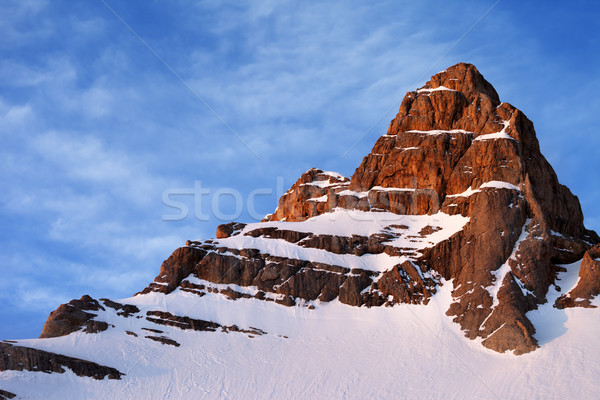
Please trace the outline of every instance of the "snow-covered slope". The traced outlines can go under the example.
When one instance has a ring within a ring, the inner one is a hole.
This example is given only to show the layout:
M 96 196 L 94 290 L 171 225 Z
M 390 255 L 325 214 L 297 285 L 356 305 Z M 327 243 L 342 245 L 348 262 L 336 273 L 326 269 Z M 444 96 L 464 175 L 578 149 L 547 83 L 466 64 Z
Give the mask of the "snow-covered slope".
M 208 294 L 202 297 L 178 289 L 168 295 L 154 292 L 117 301 L 122 304 L 136 304 L 143 315 L 146 310 L 160 310 L 242 328 L 258 328 L 266 333 L 259 335 L 235 332 L 201 332 L 151 323 L 145 318 L 119 317 L 114 310 L 99 313 L 100 318 L 116 326 L 99 334 L 73 333 L 68 336 L 48 339 L 21 340 L 14 344 L 47 350 L 112 366 L 125 374 L 121 380 L 97 380 L 87 377 L 79 377 L 67 369 L 65 373 L 44 373 L 24 371 L 5 371 L 0 374 L 0 387 L 27 399 L 191 399 L 208 398 L 253 399 L 276 398 L 300 399 L 363 398 L 396 398 L 539 399 L 592 398 L 600 389 L 600 341 L 600 310 L 575 308 L 559 310 L 551 306 L 558 293 L 549 294 L 549 303 L 528 314 L 538 329 L 536 336 L 542 345 L 537 351 L 521 356 L 493 352 L 466 338 L 445 313 L 451 300 L 450 284 L 444 284 L 427 306 L 405 304 L 393 307 L 359 308 L 334 302 L 317 304 L 315 308 L 285 306 L 255 299 L 232 300 L 221 294 Z M 559 281 L 563 292 L 569 290 L 577 280 L 579 263 L 567 266 Z M 175 340 L 180 346 L 166 345 L 142 337 L 156 334 L 143 328 L 162 330 L 160 334 Z

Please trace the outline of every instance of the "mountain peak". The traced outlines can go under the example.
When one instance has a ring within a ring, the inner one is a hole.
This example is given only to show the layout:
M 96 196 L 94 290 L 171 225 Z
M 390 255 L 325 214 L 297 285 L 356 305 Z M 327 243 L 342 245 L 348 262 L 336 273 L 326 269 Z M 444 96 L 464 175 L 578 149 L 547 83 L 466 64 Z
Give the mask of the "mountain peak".
M 545 296 L 558 271 L 554 263 L 569 263 L 581 258 L 590 245 L 599 242 L 596 234 L 585 229 L 580 205 L 576 197 L 559 182 L 552 168 L 540 151 L 533 125 L 521 111 L 507 103 L 501 103 L 494 88 L 472 64 L 460 63 L 433 76 L 423 88 L 407 93 L 386 134 L 381 136 L 348 181 L 317 183 L 315 173 L 306 174 L 282 197 L 277 210 L 268 221 L 302 221 L 341 209 L 408 215 L 424 224 L 413 240 L 431 240 L 430 232 L 449 232 L 443 223 L 427 223 L 427 215 L 443 222 L 447 216 L 468 218 L 468 222 L 445 244 L 421 250 L 417 257 L 401 252 L 409 261 L 384 272 L 354 304 L 379 305 L 381 301 L 376 292 L 393 296 L 392 302 L 424 302 L 435 293 L 439 280 L 399 279 L 416 271 L 454 281 L 454 301 L 448 311 L 471 339 L 482 338 L 485 346 L 501 352 L 508 350 L 523 353 L 537 349 L 534 327 L 525 314 L 537 304 L 545 302 Z M 383 249 L 392 235 L 403 235 L 389 225 L 381 236 Z M 591 296 L 600 285 L 591 283 L 590 287 L 577 291 Z M 320 237 L 321 246 L 330 246 Z M 401 224 L 410 230 L 412 224 Z M 561 300 L 567 307 L 572 303 Z M 398 279 L 405 283 L 398 286 Z
M 473 64 L 465 63 L 461 62 L 442 71 L 433 76 L 425 85 L 417 90 L 417 92 L 424 92 L 436 90 L 444 90 L 439 88 L 445 88 L 459 92 L 465 95 L 471 102 L 482 96 L 486 96 L 496 106 L 500 104 L 499 96 L 494 88 L 483 76 Z

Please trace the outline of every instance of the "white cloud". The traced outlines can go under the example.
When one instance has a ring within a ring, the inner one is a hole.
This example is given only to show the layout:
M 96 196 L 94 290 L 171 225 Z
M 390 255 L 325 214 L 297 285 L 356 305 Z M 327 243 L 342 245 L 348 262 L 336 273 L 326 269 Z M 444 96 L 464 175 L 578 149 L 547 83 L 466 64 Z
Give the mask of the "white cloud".
M 48 132 L 32 138 L 31 143 L 32 148 L 49 166 L 56 167 L 58 173 L 62 175 L 62 180 L 71 179 L 79 184 L 98 185 L 104 192 L 138 205 L 147 204 L 148 196 L 162 190 L 165 186 L 165 180 L 159 176 L 152 176 L 147 169 L 144 159 L 133 154 L 126 154 L 119 150 L 111 149 L 97 137 L 83 134 L 71 133 Z
M 100 86 L 93 86 L 81 94 L 81 105 L 84 113 L 88 116 L 96 118 L 105 116 L 106 115 L 113 111 L 113 100 L 112 91 L 109 90 Z
M 0 97 L 0 125 L 3 128 L 0 128 L 0 132 L 7 132 L 23 124 L 32 117 L 32 110 L 30 104 L 18 105 L 8 105 L 3 102 Z
M 46 74 L 35 67 L 23 64 L 23 63 L 12 60 L 5 60 L 0 61 L 0 77 L 2 84 L 12 86 L 32 86 L 40 84 L 47 79 Z
M 105 32 L 106 24 L 105 20 L 99 17 L 95 17 L 84 19 L 75 17 L 70 20 L 72 29 L 76 32 L 77 36 L 82 38 L 84 40 L 89 40 L 90 37 L 95 37 Z
M 30 43 L 41 38 L 47 37 L 53 34 L 52 23 L 45 18 L 38 19 L 35 24 L 28 23 L 34 18 L 39 17 L 42 12 L 47 8 L 48 0 L 9 0 L 0 3 L 0 29 L 3 33 L 0 37 L 0 48 L 4 47 L 17 46 Z
M 88 135 L 67 134 L 54 132 L 50 132 L 38 136 L 32 140 L 33 148 L 45 159 L 58 165 L 64 172 L 72 177 L 88 181 L 101 182 L 115 182 L 128 180 L 129 176 L 134 168 L 133 163 L 128 156 L 105 149 L 99 139 Z

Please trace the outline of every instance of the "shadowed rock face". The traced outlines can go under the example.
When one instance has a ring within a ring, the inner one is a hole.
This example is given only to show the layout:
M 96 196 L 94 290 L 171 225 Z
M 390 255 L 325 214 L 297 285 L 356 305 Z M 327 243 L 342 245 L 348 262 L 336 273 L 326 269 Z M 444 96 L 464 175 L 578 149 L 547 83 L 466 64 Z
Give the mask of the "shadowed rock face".
M 206 255 L 205 251 L 191 246 L 187 246 L 176 249 L 168 259 L 164 261 L 161 267 L 159 275 L 155 278 L 154 283 L 151 283 L 149 287 L 143 290 L 140 294 L 148 293 L 150 291 L 156 291 L 164 293 L 170 293 L 177 287 L 182 280 L 190 274 L 197 263 Z
M 26 370 L 40 372 L 48 372 L 65 373 L 65 367 L 71 369 L 77 376 L 85 376 L 100 380 L 108 376 L 109 379 L 120 379 L 123 374 L 114 368 L 103 366 L 93 362 L 27 347 L 13 345 L 9 343 L 0 343 L 0 371 L 11 370 L 21 371 Z
M 576 306 L 587 307 L 594 307 L 589 301 L 600 293 L 600 245 L 597 245 L 585 253 L 581 264 L 578 283 L 574 288 L 557 299 L 555 303 L 555 307 L 559 308 L 578 307 Z
M 353 306 L 378 306 L 402 303 L 427 303 L 442 280 L 453 280 L 453 301 L 447 312 L 470 339 L 481 338 L 484 346 L 500 352 L 511 351 L 520 354 L 536 349 L 535 328 L 525 314 L 545 301 L 548 287 L 554 283 L 561 263 L 571 263 L 584 257 L 578 287 L 557 301 L 557 307 L 588 306 L 591 298 L 600 293 L 599 248 L 589 249 L 600 240 L 594 232 L 585 229 L 579 201 L 566 187 L 560 184 L 552 168 L 541 153 L 533 125 L 521 111 L 509 104 L 501 102 L 497 93 L 473 65 L 461 63 L 433 76 L 421 89 L 407 93 L 386 134 L 380 137 L 350 179 L 318 169 L 310 169 L 282 196 L 275 212 L 264 219 L 265 223 L 277 221 L 299 222 L 340 209 L 377 213 L 387 211 L 395 214 L 417 216 L 430 215 L 461 216 L 468 219 L 464 226 L 449 237 L 418 250 L 390 245 L 405 227 L 390 225 L 368 236 L 349 233 L 344 236 L 293 230 L 266 224 L 248 226 L 237 223 L 220 225 L 215 240 L 189 241 L 162 264 L 160 274 L 142 293 L 153 291 L 169 293 L 178 288 L 201 296 L 209 292 L 222 293 L 230 298 L 251 297 L 290 306 L 298 306 L 315 300 L 328 301 L 335 299 Z M 252 246 L 233 248 L 228 244 L 242 236 L 337 254 L 358 256 L 384 254 L 402 259 L 396 265 L 382 272 L 322 263 L 260 251 Z M 53 335 L 67 334 L 93 320 L 86 311 L 93 304 L 86 299 L 85 305 L 55 310 L 43 331 Z M 440 227 L 429 224 L 411 237 L 413 241 L 431 238 Z M 230 284 L 254 288 L 252 294 L 221 286 Z M 201 279 L 202 284 L 187 278 Z
M 16 394 L 3 390 L 0 389 L 0 400 L 11 399 L 12 399 L 16 397 Z

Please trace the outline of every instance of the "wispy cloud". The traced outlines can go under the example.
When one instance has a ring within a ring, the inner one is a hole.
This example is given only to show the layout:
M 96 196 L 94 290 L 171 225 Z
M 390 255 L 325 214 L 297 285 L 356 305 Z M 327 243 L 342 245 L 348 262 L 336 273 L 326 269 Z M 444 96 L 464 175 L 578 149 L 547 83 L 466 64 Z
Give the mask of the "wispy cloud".
M 0 39 L 0 48 L 11 48 L 30 43 L 42 37 L 46 37 L 52 34 L 51 23 L 42 14 L 49 2 L 45 0 L 25 0 L 9 1 L 3 2 L 0 6 L 0 28 L 3 33 Z M 36 23 L 32 23 L 34 18 Z

